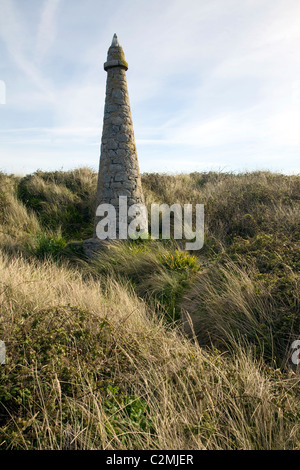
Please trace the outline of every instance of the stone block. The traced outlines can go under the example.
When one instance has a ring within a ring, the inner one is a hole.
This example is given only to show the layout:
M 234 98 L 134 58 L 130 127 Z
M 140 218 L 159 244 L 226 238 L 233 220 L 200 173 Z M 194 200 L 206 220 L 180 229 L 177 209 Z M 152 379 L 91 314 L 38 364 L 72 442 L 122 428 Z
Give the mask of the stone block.
M 116 150 L 118 148 L 118 144 L 115 139 L 110 138 L 108 141 L 107 146 L 109 150 Z
M 126 173 L 124 172 L 120 172 L 116 174 L 114 180 L 117 181 L 127 181 L 128 179 L 128 177 Z
M 114 174 L 123 170 L 123 166 L 119 164 L 111 164 L 109 168 L 110 172 Z
M 125 157 L 127 153 L 125 149 L 117 149 L 116 151 L 116 155 L 120 157 Z

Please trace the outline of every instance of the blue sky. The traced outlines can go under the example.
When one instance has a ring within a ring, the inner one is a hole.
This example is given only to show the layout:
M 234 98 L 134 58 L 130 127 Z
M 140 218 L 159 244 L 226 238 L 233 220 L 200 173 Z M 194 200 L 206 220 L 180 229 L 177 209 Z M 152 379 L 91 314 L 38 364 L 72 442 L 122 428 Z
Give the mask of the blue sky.
M 117 33 L 129 65 L 127 79 L 141 172 L 239 171 L 265 169 L 287 173 L 299 173 L 300 151 L 300 0 L 41 0 L 0 0 L 0 103 L 4 101 L 4 85 L 6 89 L 6 103 L 0 105 L 0 170 L 22 174 L 38 170 L 72 169 L 83 165 L 98 169 L 105 93 L 106 73 L 102 67 L 113 35 Z

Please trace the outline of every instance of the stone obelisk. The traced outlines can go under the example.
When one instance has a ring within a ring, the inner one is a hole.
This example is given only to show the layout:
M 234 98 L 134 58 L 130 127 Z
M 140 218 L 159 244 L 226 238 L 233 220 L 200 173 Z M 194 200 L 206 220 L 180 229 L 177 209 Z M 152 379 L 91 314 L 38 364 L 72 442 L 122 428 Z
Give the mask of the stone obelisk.
M 115 34 L 108 52 L 107 60 L 104 65 L 104 69 L 107 73 L 106 95 L 102 137 L 100 163 L 96 201 L 96 205 L 107 203 L 114 205 L 118 214 L 119 196 L 127 196 L 128 206 L 139 203 L 144 203 L 143 195 L 136 148 L 125 72 L 127 71 L 128 65 L 125 59 L 124 53 Z M 95 224 L 99 221 L 96 216 Z
M 120 45 L 116 34 L 114 34 L 111 46 L 108 51 L 107 60 L 104 64 L 104 69 L 107 73 L 106 92 L 100 160 L 96 198 L 96 208 L 101 204 L 110 204 L 114 206 L 117 215 L 116 224 L 117 239 L 119 231 L 119 196 L 127 196 L 127 207 L 144 202 L 136 148 L 126 78 L 128 67 L 123 50 Z M 94 238 L 85 242 L 85 252 L 93 251 L 97 241 L 96 227 L 101 218 L 95 215 Z M 130 217 L 127 222 L 130 223 Z

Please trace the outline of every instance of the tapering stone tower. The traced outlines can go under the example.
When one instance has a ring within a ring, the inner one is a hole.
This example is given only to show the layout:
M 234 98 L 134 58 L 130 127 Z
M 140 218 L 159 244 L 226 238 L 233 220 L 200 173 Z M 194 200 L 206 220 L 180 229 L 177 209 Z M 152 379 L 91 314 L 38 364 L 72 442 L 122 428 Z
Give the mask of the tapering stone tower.
M 108 53 L 107 60 L 103 66 L 107 74 L 106 95 L 102 137 L 100 163 L 96 200 L 96 208 L 101 204 L 112 204 L 115 208 L 117 215 L 116 231 L 118 239 L 119 227 L 118 221 L 119 209 L 119 196 L 127 196 L 127 203 L 128 207 L 133 204 L 144 203 L 144 199 L 142 189 L 135 141 L 125 72 L 127 71 L 128 67 L 123 50 L 119 42 L 115 33 Z M 95 216 L 95 229 L 101 217 Z M 94 236 L 96 239 L 96 230 Z

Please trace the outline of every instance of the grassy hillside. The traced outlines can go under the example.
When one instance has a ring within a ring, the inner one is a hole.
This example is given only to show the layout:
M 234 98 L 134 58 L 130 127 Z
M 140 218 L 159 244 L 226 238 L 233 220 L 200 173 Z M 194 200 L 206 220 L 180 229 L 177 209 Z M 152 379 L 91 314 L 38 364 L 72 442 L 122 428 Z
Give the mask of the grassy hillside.
M 173 176 L 154 174 L 143 174 L 143 186 L 147 203 L 205 203 L 205 246 L 200 252 L 185 252 L 177 241 L 141 241 L 111 244 L 92 262 L 70 243 L 92 235 L 96 175 L 87 168 L 67 172 L 37 172 L 24 178 L 0 174 L 0 337 L 7 345 L 7 365 L 0 367 L 0 449 L 300 449 L 299 374 L 291 367 L 290 350 L 292 340 L 300 338 L 299 285 L 299 226 L 300 178 L 264 172 L 243 174 L 199 173 Z

